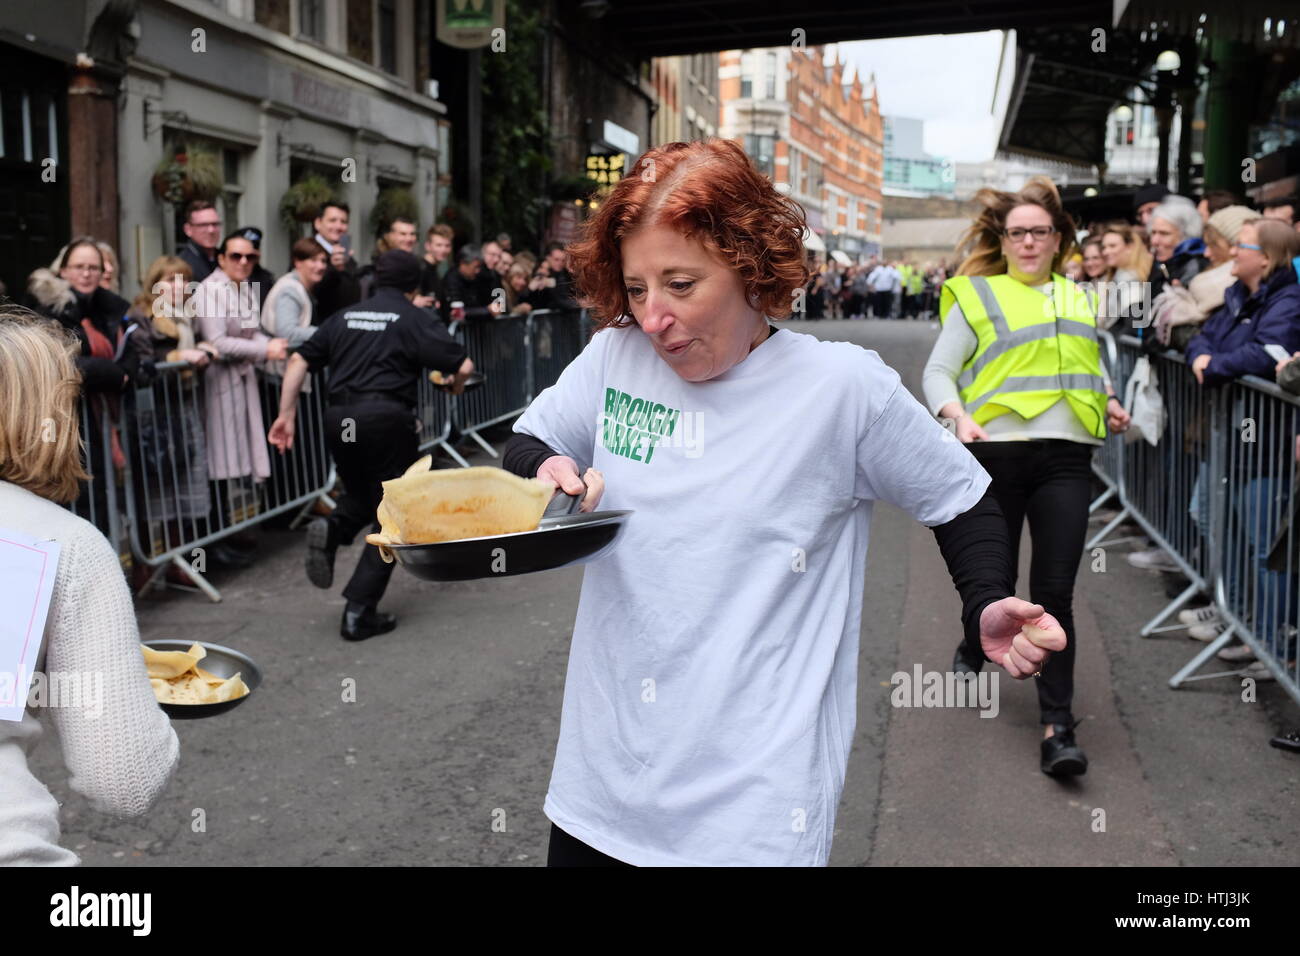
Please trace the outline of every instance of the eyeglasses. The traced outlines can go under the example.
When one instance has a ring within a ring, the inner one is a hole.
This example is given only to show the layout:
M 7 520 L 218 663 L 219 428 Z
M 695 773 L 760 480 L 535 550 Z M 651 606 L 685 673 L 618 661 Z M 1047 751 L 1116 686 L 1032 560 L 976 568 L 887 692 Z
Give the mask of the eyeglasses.
M 1045 241 L 1056 231 L 1054 227 L 1048 226 L 1040 226 L 1028 229 L 1017 227 L 1010 228 L 1004 231 L 1003 235 L 1013 243 L 1021 243 L 1030 234 L 1037 241 Z
M 104 271 L 102 267 L 98 265 L 70 265 L 65 267 L 68 271 L 94 274 Z
M 1262 247 L 1256 244 L 1237 242 L 1233 243 L 1233 247 L 1239 249 L 1248 249 L 1262 252 Z
M 256 252 L 246 254 L 232 251 L 224 254 L 229 258 L 235 262 L 241 262 L 246 259 L 251 262 L 257 262 L 260 258 L 260 253 Z

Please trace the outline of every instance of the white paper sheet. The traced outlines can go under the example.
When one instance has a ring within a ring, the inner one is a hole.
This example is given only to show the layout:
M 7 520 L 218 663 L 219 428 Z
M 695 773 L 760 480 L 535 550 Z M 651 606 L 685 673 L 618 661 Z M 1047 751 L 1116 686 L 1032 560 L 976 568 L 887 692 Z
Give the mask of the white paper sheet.
M 36 662 L 39 656 L 60 553 L 59 542 L 39 539 L 0 527 L 0 720 L 19 721 L 23 716 Z

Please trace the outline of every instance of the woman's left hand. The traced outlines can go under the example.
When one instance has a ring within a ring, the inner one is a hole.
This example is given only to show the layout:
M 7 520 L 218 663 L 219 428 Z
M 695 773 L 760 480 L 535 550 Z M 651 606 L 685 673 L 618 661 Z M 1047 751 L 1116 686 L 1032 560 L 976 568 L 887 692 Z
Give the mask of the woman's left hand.
M 1004 667 L 1012 678 L 1021 679 L 1040 674 L 1051 653 L 1064 650 L 1067 644 L 1065 632 L 1054 616 L 1046 613 L 1043 607 L 1014 597 L 1007 597 L 988 605 L 983 611 L 980 621 L 980 637 L 983 650 L 988 658 Z M 1043 631 L 1032 638 L 1022 630 L 1026 625 Z
M 1112 433 L 1119 433 L 1127 430 L 1131 420 L 1131 416 L 1123 407 L 1116 396 L 1111 396 L 1106 406 L 1108 427 Z
M 1211 362 L 1212 356 L 1208 354 L 1202 354 L 1193 361 L 1191 368 L 1199 384 L 1204 384 L 1203 379 L 1203 373 L 1205 369 Z

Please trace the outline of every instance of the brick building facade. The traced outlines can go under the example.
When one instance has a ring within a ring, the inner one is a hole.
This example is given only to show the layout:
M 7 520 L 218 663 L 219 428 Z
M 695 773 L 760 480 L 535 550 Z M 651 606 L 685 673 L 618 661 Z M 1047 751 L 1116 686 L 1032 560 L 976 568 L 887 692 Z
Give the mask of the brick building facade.
M 880 252 L 882 224 L 883 126 L 874 80 L 865 81 L 841 61 L 834 47 L 814 46 L 801 51 L 787 48 L 724 51 L 720 56 L 719 89 L 723 109 L 719 135 L 736 140 L 775 182 L 789 184 L 791 196 L 805 207 L 810 228 L 829 250 L 840 250 L 855 260 Z

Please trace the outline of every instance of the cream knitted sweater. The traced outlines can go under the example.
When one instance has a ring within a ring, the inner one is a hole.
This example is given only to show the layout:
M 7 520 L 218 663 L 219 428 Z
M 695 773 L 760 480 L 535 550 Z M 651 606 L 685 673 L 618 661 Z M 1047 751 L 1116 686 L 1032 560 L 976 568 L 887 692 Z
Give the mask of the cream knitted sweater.
M 69 511 L 14 484 L 0 481 L 0 527 L 61 543 L 60 556 L 38 669 L 49 676 L 80 681 L 80 700 L 50 699 L 51 706 L 28 709 L 21 722 L 0 721 L 0 865 L 76 865 L 78 856 L 59 845 L 58 803 L 27 767 L 27 756 L 40 738 L 43 726 L 52 726 L 60 741 L 72 789 L 86 796 L 94 810 L 120 816 L 141 816 L 157 801 L 175 771 L 179 757 L 178 740 L 167 716 L 159 708 L 145 672 L 132 600 L 115 551 L 95 527 Z

